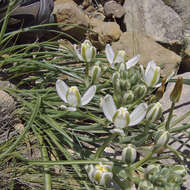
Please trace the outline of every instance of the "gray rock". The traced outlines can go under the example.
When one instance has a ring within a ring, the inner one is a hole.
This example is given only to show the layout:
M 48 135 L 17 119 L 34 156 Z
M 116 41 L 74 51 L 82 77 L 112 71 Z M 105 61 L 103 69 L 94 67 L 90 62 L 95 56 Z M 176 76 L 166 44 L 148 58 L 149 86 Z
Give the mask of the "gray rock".
M 183 22 L 183 29 L 184 37 L 186 41 L 188 44 L 187 48 L 185 52 L 188 57 L 190 58 L 190 0 L 163 0 L 164 3 L 172 8 L 176 11 L 181 18 Z M 190 70 L 188 65 L 189 61 L 189 60 L 188 60 L 186 65 L 188 66 L 188 70 L 189 72 Z
M 139 63 L 145 65 L 150 61 L 153 60 L 162 68 L 161 73 L 163 76 L 171 74 L 172 72 L 176 70 L 176 67 L 181 60 L 181 57 L 176 54 L 173 52 L 163 47 L 159 44 L 157 43 L 151 38 L 141 33 L 129 32 L 127 32 L 122 34 L 119 40 L 120 41 L 114 42 L 113 41 L 112 46 L 115 51 L 119 50 L 123 50 L 127 53 L 128 59 L 129 59 L 138 54 L 140 54 L 141 55 Z
M 14 88 L 15 86 L 11 83 L 8 81 L 1 81 L 0 79 L 0 90 L 2 90 L 6 88 Z
M 124 16 L 125 12 L 124 8 L 120 5 L 122 4 L 120 4 L 115 1 L 112 0 L 107 2 L 104 4 L 104 12 L 106 17 L 108 17 L 112 16 L 116 18 L 122 18 L 120 17 Z
M 14 134 L 10 133 L 8 132 L 10 132 L 11 124 L 14 119 L 13 118 L 13 114 L 12 114 L 15 109 L 15 103 L 13 98 L 6 92 L 2 90 L 0 90 L 0 143 L 5 142 L 7 139 L 9 135 L 9 137 Z
M 179 16 L 174 10 L 163 3 L 162 0 L 125 0 L 124 6 L 125 10 L 126 13 L 124 18 L 124 22 L 126 25 L 127 31 L 131 32 L 135 31 L 144 33 L 148 35 L 157 41 L 164 43 L 169 43 L 171 44 L 176 43 L 181 44 L 183 41 L 182 29 L 183 25 L 181 18 Z

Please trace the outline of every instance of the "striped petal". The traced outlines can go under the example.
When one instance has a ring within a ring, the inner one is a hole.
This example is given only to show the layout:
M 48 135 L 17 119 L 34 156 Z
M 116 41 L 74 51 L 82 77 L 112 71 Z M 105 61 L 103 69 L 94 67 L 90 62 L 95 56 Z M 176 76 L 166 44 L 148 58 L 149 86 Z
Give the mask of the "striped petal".
M 111 46 L 109 45 L 111 44 L 106 44 L 105 51 L 108 62 L 113 66 L 114 52 Z
M 147 107 L 148 107 L 146 103 L 142 103 L 138 105 L 135 109 L 130 115 L 130 121 L 129 126 L 133 126 L 138 124 L 139 123 L 143 120 L 145 116 L 147 111 Z
M 89 103 L 92 99 L 94 96 L 96 92 L 96 86 L 94 85 L 92 86 L 86 91 L 81 99 L 81 105 L 85 105 Z
M 138 55 L 132 58 L 126 62 L 126 69 L 129 69 L 137 64 L 140 58 L 140 55 Z
M 156 66 L 157 65 L 153 62 L 155 61 L 150 61 L 152 62 L 149 62 L 145 72 L 145 81 L 148 86 L 152 87 L 156 85 L 159 80 L 160 76 L 160 67 Z
M 69 88 L 64 81 L 63 81 L 59 79 L 56 81 L 56 90 L 59 96 L 63 101 L 67 103 L 66 94 Z
M 106 95 L 102 101 L 102 107 L 104 114 L 109 121 L 112 121 L 112 119 L 116 111 L 116 107 L 114 102 L 112 96 L 108 94 L 109 95 Z

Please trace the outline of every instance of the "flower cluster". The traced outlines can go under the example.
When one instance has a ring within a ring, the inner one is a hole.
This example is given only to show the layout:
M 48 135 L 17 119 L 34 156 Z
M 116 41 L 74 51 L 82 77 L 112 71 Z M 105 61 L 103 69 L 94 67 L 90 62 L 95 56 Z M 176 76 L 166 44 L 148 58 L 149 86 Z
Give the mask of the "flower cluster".
M 66 109 L 70 111 L 77 111 L 82 106 L 84 106 L 90 102 L 95 95 L 98 86 L 98 92 L 102 92 L 105 94 L 101 101 L 101 109 L 108 121 L 114 126 L 112 130 L 110 130 L 110 141 L 118 135 L 125 137 L 118 140 L 126 140 L 127 144 L 122 151 L 120 163 L 124 163 L 125 169 L 117 176 L 126 174 L 123 179 L 132 180 L 133 176 L 130 179 L 129 175 L 135 173 L 136 169 L 142 164 L 147 162 L 149 155 L 142 160 L 138 161 L 141 163 L 136 163 L 137 158 L 137 152 L 136 148 L 150 139 L 153 146 L 150 152 L 150 158 L 158 149 L 166 147 L 170 137 L 169 123 L 172 118 L 169 118 L 165 128 L 153 128 L 160 120 L 163 111 L 162 106 L 159 102 L 159 98 L 157 99 L 149 98 L 152 91 L 161 86 L 163 92 L 164 84 L 171 78 L 173 74 L 168 78 L 164 80 L 165 82 L 159 83 L 160 77 L 160 67 L 156 65 L 154 61 L 148 62 L 146 69 L 141 65 L 138 64 L 140 60 L 140 55 L 137 55 L 128 60 L 125 51 L 122 50 L 115 52 L 109 44 L 106 45 L 105 52 L 107 59 L 111 68 L 107 69 L 112 72 L 112 76 L 108 75 L 99 81 L 99 79 L 107 70 L 103 68 L 100 62 L 95 62 L 96 53 L 96 49 L 89 40 L 85 40 L 81 45 L 80 51 L 75 44 L 74 49 L 77 56 L 80 61 L 84 62 L 85 68 L 84 70 L 86 75 L 84 79 L 85 89 L 87 89 L 82 97 L 77 86 L 73 86 L 69 87 L 65 82 L 59 79 L 56 83 L 56 89 L 59 96 L 67 105 Z M 163 168 L 157 164 L 153 164 L 146 167 L 144 178 L 139 178 L 138 180 L 131 182 L 134 186 L 138 186 L 138 190 L 150 190 L 163 189 L 172 190 L 181 185 L 183 177 L 186 175 L 186 171 L 184 167 L 180 165 L 170 168 Z M 102 162 L 95 165 L 90 164 L 85 166 L 89 179 L 96 184 L 106 186 L 112 182 L 113 178 L 113 164 L 106 164 Z M 174 89 L 171 94 L 170 99 L 173 105 L 178 102 L 181 95 L 183 79 L 179 78 Z M 131 134 L 132 129 L 138 129 L 138 135 L 134 138 L 130 136 L 132 140 L 129 142 L 126 135 Z M 99 158 L 108 142 L 106 140 L 106 145 L 99 148 L 96 153 L 95 158 Z M 108 81 L 108 85 L 101 85 L 102 80 L 104 81 L 107 76 L 111 78 Z M 143 138 L 136 143 L 136 137 Z M 108 90 L 110 93 L 104 93 Z M 97 87 L 93 85 L 97 83 Z M 126 172 L 132 172 L 129 174 Z

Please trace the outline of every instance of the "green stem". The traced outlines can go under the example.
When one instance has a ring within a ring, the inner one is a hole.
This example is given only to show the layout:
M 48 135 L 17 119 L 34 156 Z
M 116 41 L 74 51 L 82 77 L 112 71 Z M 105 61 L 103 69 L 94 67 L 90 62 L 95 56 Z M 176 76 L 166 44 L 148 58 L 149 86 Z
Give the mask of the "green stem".
M 33 112 L 31 117 L 27 125 L 24 129 L 22 133 L 16 140 L 5 152 L 0 155 L 0 161 L 2 161 L 2 159 L 3 159 L 16 148 L 19 143 L 25 136 L 25 135 L 29 130 L 32 125 L 35 118 L 38 113 L 40 107 L 41 101 L 41 97 L 38 97 L 37 102 L 36 100 L 36 105 Z
M 170 126 L 171 118 L 172 120 L 173 111 L 175 106 L 175 102 L 172 102 L 172 103 L 169 114 L 168 119 L 166 123 L 165 129 L 168 130 L 169 130 Z
M 89 64 L 90 63 L 86 62 L 85 73 L 85 84 L 88 89 L 89 83 Z
M 18 0 L 13 0 L 15 1 L 10 1 L 8 6 L 6 14 L 4 18 L 3 24 L 0 32 L 0 45 L 1 43 L 1 42 L 4 36 L 8 23 L 10 15 L 11 12 L 17 1 Z
M 104 150 L 110 142 L 114 141 L 112 140 L 116 138 L 118 134 L 117 133 L 113 133 L 110 137 L 109 135 L 109 138 L 107 138 L 103 145 L 97 150 L 95 156 L 95 160 L 99 158 Z
M 35 136 L 37 136 L 41 149 L 41 154 L 44 162 L 45 161 L 49 161 L 48 151 L 47 151 L 44 141 L 42 137 L 36 130 L 34 126 L 32 128 L 35 134 Z M 46 165 L 44 165 L 44 189 L 46 190 L 50 190 L 52 189 L 51 176 L 49 167 Z
M 148 135 L 149 125 L 149 121 L 147 119 L 145 122 L 145 126 L 144 131 L 146 137 Z
M 131 166 L 131 169 L 134 170 L 145 163 L 146 162 L 151 158 L 155 151 L 155 149 L 153 150 L 144 157 L 145 158 L 135 163 Z

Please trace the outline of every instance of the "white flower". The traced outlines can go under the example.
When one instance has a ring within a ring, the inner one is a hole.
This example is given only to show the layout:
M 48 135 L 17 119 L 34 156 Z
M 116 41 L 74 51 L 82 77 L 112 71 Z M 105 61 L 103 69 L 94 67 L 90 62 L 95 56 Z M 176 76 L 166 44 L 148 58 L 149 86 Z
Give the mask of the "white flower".
M 116 53 L 115 54 L 111 46 L 109 45 L 111 44 L 106 44 L 105 50 L 106 56 L 108 60 L 108 61 L 111 65 L 112 68 L 116 68 L 115 67 L 116 62 L 117 64 L 124 63 L 126 58 L 126 54 L 125 51 L 121 50 Z
M 79 91 L 77 87 L 76 86 L 68 87 L 64 81 L 58 79 L 56 82 L 56 89 L 59 96 L 64 102 L 69 104 L 71 106 L 67 109 L 70 111 L 76 111 L 76 107 L 78 106 L 82 106 L 87 104 L 91 101 L 94 96 L 96 92 L 96 86 L 94 85 L 89 88 L 84 94 L 81 98 L 81 96 Z
M 160 78 L 160 67 L 156 66 L 155 62 L 154 61 L 150 61 L 147 66 L 146 71 L 144 71 L 144 69 L 142 65 L 140 66 L 142 74 L 143 80 L 146 84 L 147 86 L 151 87 L 155 87 L 158 82 Z
M 108 60 L 108 61 L 111 65 L 112 68 L 115 68 L 115 64 L 118 64 L 125 63 L 125 65 L 126 69 L 128 69 L 136 65 L 140 58 L 140 55 L 138 55 L 134 57 L 126 62 L 125 62 L 126 60 L 126 56 L 127 58 L 125 51 L 121 50 L 115 53 L 114 52 L 111 46 L 109 45 L 111 44 L 106 44 L 105 50 L 106 56 Z
M 77 55 L 80 60 L 86 62 L 90 62 L 95 58 L 96 54 L 96 49 L 91 43 L 89 40 L 85 40 L 81 45 L 81 49 L 80 52 L 77 48 L 77 46 L 78 45 L 74 44 L 74 49 Z
M 101 163 L 94 165 L 96 166 L 90 165 L 85 166 L 85 168 L 87 172 L 88 176 L 91 181 L 96 183 L 97 184 L 105 186 L 109 184 L 111 182 L 113 175 L 112 170 L 113 164 L 103 164 L 100 162 Z
M 132 126 L 136 125 L 141 122 L 144 118 L 146 114 L 147 110 L 147 106 L 148 107 L 146 103 L 142 103 L 137 106 L 132 112 L 130 115 L 128 111 L 127 112 L 127 108 L 121 107 L 118 109 L 117 109 L 115 104 L 111 95 L 109 95 L 109 94 L 105 96 L 102 102 L 102 105 L 103 111 L 106 117 L 109 121 L 113 122 L 116 128 L 118 128 L 122 129 L 128 126 Z

